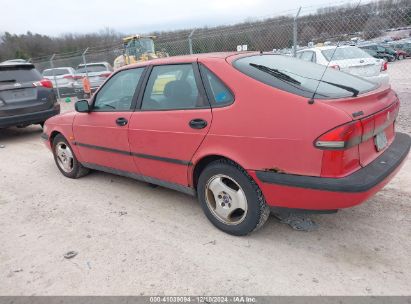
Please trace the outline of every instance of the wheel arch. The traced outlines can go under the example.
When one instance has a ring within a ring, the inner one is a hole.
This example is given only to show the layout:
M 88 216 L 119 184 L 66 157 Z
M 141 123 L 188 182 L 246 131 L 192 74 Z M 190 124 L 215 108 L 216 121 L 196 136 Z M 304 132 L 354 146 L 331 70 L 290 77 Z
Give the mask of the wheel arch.
M 217 160 L 222 160 L 220 159 L 228 160 L 234 163 L 243 168 L 238 162 L 230 158 L 220 154 L 210 154 L 203 156 L 197 160 L 196 161 L 192 166 L 191 177 L 191 183 L 194 189 L 197 189 L 197 184 L 199 177 L 201 173 L 206 167 L 208 165 L 213 162 Z

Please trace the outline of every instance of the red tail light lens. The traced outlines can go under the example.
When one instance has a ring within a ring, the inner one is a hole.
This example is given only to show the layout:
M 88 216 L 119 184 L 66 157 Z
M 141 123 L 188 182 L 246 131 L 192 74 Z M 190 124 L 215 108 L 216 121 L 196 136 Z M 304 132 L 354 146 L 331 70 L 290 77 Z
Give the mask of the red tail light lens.
M 74 75 L 74 80 L 80 80 L 84 77 L 77 75 L 75 77 Z
M 33 83 L 34 88 L 35 87 L 43 87 L 52 89 L 53 88 L 53 84 L 50 80 L 46 79 L 43 79 L 41 80 Z
M 70 80 L 74 79 L 74 76 L 70 75 L 67 75 L 63 77 L 66 79 L 72 79 Z
M 314 143 L 315 147 L 326 150 L 337 150 L 346 149 L 356 145 L 360 143 L 362 138 L 362 125 L 360 121 L 354 121 L 349 123 L 348 123 L 331 130 L 324 134 L 319 137 Z

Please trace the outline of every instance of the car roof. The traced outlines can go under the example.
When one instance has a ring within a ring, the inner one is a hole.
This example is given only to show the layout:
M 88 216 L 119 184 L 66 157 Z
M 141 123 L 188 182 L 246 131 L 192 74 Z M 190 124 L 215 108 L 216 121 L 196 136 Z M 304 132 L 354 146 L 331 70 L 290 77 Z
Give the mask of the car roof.
M 158 65 L 171 64 L 180 63 L 195 62 L 202 59 L 218 59 L 225 60 L 229 57 L 236 56 L 240 56 L 246 54 L 252 54 L 256 52 L 217 52 L 215 53 L 206 53 L 187 55 L 174 56 L 170 57 L 159 58 L 155 59 L 128 65 L 122 68 L 123 69 L 139 67 L 143 67 L 152 64 Z

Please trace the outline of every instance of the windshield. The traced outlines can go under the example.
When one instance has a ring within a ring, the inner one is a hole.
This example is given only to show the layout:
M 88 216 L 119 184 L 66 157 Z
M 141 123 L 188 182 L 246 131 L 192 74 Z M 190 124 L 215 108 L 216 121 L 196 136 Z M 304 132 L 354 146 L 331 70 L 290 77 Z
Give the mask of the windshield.
M 371 56 L 366 52 L 356 47 L 344 47 L 342 48 L 336 48 L 338 49 L 333 48 L 324 50 L 321 51 L 324 56 L 328 61 L 335 60 L 355 59 L 362 58 L 371 58 Z
M 107 67 L 103 64 L 95 64 L 93 65 L 79 66 L 77 70 L 76 69 L 76 73 L 86 73 L 86 66 L 87 68 L 87 72 L 90 73 L 99 72 L 108 71 Z
M 50 69 L 43 71 L 43 76 L 59 76 L 67 74 L 71 74 L 70 73 L 68 69 L 64 69 L 58 68 L 59 69 L 54 69 L 54 75 L 53 73 L 53 69 Z
M 309 98 L 313 97 L 315 91 L 315 98 L 324 99 L 329 99 L 350 97 L 376 89 L 377 85 L 361 78 L 313 63 L 287 56 L 266 54 L 268 55 L 256 55 L 237 59 L 233 64 L 235 68 L 247 75 L 259 81 L 276 88 L 298 95 Z
M 134 39 L 130 41 L 127 45 L 127 54 L 130 55 L 136 56 L 140 54 L 147 53 L 153 53 L 155 52 L 154 47 L 154 43 L 152 39 L 148 38 L 141 38 L 139 39 Z

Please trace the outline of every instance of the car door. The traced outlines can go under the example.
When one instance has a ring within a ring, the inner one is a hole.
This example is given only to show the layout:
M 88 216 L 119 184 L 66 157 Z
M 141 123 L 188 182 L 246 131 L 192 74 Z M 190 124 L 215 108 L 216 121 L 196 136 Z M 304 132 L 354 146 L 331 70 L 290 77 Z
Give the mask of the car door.
M 168 183 L 169 188 L 172 184 L 188 186 L 187 176 L 192 157 L 202 142 L 210 127 L 212 120 L 212 113 L 200 78 L 197 63 L 188 63 L 186 64 L 160 65 L 151 67 L 145 90 L 141 97 L 140 109 L 133 113 L 129 127 L 129 137 L 131 150 L 134 160 L 140 171 L 148 180 L 152 179 L 161 180 Z
M 90 113 L 78 113 L 75 118 L 73 125 L 73 130 L 76 144 L 80 153 L 82 161 L 90 165 L 110 168 L 125 171 L 136 171 L 135 165 L 130 153 L 130 148 L 128 138 L 128 132 L 129 122 L 136 103 L 139 86 L 141 85 L 144 68 L 135 68 L 121 71 L 117 73 L 107 81 L 94 97 L 92 106 Z

